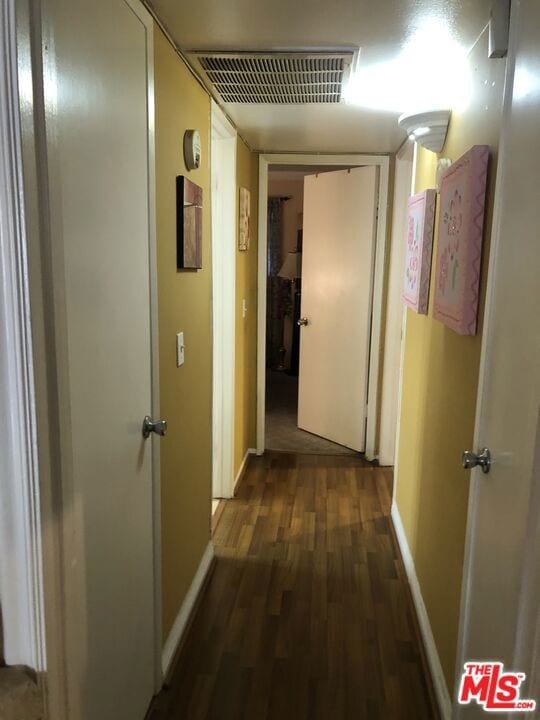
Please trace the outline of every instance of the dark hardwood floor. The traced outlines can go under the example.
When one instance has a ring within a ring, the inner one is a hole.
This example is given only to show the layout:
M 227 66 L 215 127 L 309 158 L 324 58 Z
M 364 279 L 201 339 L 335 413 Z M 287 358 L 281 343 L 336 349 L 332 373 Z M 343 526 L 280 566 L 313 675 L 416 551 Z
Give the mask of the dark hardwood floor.
M 427 676 L 412 603 L 390 521 L 392 473 L 354 457 L 317 456 L 271 453 L 252 459 L 234 500 L 227 502 L 214 534 L 217 562 L 176 663 L 170 685 L 157 697 L 150 720 L 350 720 L 437 719 L 431 685 Z

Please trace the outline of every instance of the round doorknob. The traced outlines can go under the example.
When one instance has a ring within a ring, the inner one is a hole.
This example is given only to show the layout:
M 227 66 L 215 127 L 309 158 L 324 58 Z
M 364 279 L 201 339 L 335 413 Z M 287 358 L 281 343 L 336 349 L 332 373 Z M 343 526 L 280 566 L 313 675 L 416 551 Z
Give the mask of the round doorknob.
M 304 317 L 297 320 L 298 327 L 299 326 L 307 326 L 309 322 L 307 318 Z
M 143 418 L 142 434 L 145 439 L 149 437 L 152 432 L 160 436 L 165 436 L 167 432 L 167 421 L 164 419 L 153 421 L 151 417 L 148 415 Z

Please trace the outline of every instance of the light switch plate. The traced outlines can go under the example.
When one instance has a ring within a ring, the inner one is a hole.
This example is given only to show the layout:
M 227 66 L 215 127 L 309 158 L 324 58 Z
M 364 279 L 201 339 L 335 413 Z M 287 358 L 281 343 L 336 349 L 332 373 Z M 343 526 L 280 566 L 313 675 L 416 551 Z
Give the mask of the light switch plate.
M 183 366 L 184 362 L 184 355 L 185 351 L 184 340 L 184 332 L 180 332 L 176 334 L 177 362 L 177 367 Z
M 245 319 L 247 315 L 247 302 L 245 298 L 242 301 L 242 318 L 244 318 Z

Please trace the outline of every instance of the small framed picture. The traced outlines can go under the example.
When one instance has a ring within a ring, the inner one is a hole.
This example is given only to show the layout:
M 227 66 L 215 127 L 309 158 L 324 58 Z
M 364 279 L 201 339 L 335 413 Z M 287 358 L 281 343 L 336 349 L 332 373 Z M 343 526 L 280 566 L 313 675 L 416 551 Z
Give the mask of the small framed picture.
M 247 188 L 240 187 L 239 194 L 239 226 L 238 249 L 241 251 L 248 251 L 250 244 L 250 192 Z
M 446 170 L 441 179 L 439 224 L 435 283 L 434 317 L 458 333 L 464 335 L 476 335 L 483 233 L 484 211 L 489 150 L 488 146 L 478 145 L 473 147 Z
M 407 205 L 406 238 L 402 298 L 404 303 L 417 313 L 426 315 L 428 310 L 435 212 L 436 196 L 436 190 L 428 189 L 409 198 Z
M 201 188 L 183 176 L 176 177 L 177 230 L 177 269 L 202 269 L 202 208 L 203 192 Z

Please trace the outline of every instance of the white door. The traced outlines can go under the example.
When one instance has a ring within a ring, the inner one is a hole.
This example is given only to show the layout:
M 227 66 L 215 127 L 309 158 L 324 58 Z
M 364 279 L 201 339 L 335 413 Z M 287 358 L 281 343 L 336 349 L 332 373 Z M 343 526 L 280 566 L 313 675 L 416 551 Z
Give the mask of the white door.
M 505 663 L 507 668 L 527 672 L 529 677 L 523 686 L 522 697 L 540 699 L 539 617 L 540 601 L 540 437 L 539 428 L 540 374 L 540 282 L 539 278 L 540 260 L 540 185 L 538 180 L 540 93 L 540 7 L 535 0 L 518 0 L 512 3 L 512 25 L 509 56 L 508 95 L 506 100 L 497 187 L 497 200 L 489 272 L 488 295 L 483 343 L 475 444 L 476 452 L 488 446 L 492 457 L 491 471 L 485 475 L 478 467 L 472 471 L 458 663 L 458 677 L 465 661 L 496 660 Z M 475 703 L 460 708 L 455 702 L 455 718 L 484 718 L 485 712 Z M 512 67 L 515 56 L 515 79 L 512 92 Z
M 51 228 L 55 272 L 56 336 L 64 366 L 60 390 L 64 473 L 63 522 L 65 530 L 65 611 L 69 720 L 143 720 L 154 691 L 153 447 L 157 439 L 142 439 L 143 416 L 152 412 L 151 302 L 150 291 L 151 186 L 149 181 L 148 51 L 152 53 L 152 35 L 145 11 L 122 0 L 51 0 L 45 20 L 45 30 L 52 33 L 45 46 L 45 87 Z
M 299 383 L 298 427 L 360 452 L 365 450 L 365 429 L 375 241 L 378 169 L 374 167 L 361 167 L 304 177 L 304 196 L 301 317 L 306 324 L 301 327 Z

